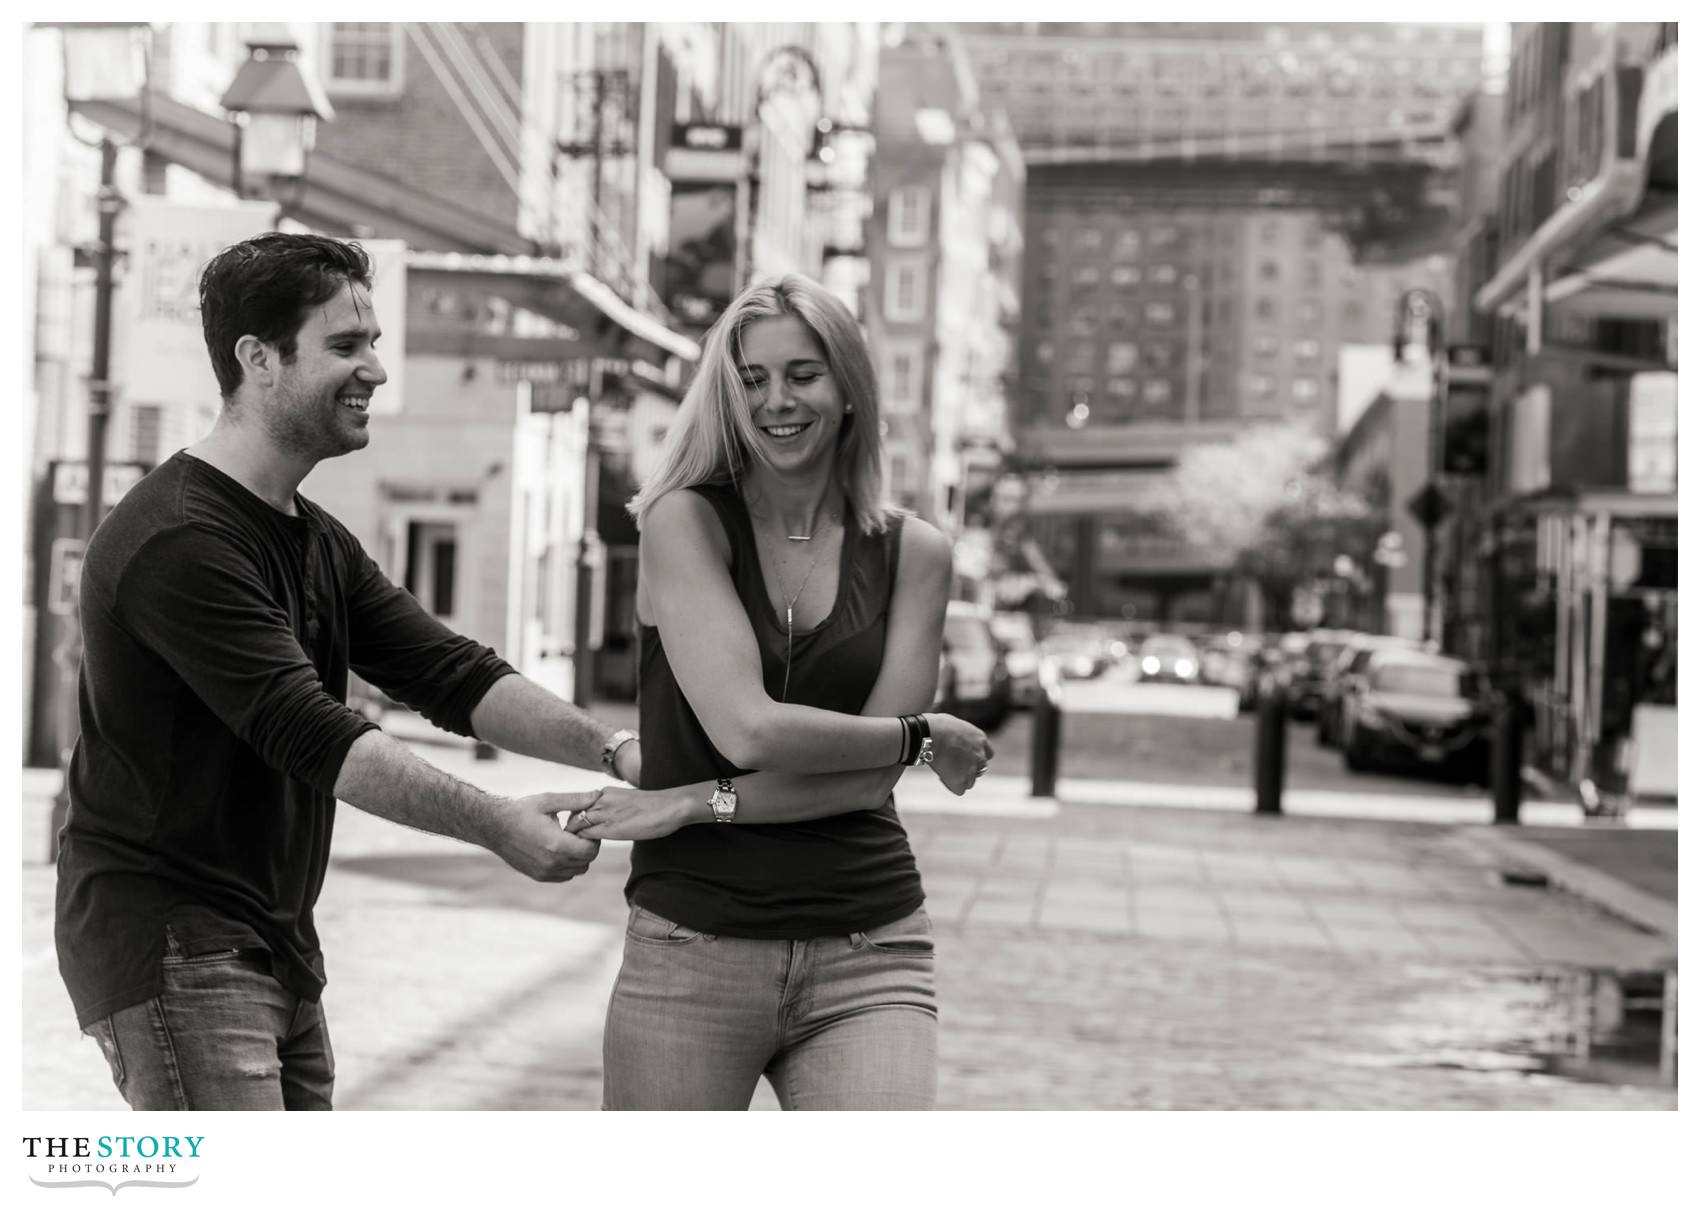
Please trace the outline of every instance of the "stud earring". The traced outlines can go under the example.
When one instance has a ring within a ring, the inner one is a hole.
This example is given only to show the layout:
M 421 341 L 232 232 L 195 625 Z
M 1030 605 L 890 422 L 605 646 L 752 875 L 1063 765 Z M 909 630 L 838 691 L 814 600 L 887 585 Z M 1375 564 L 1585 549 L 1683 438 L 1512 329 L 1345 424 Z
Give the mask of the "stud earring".
M 853 406 L 847 404 L 844 409 L 844 413 L 848 415 L 849 414 L 853 413 Z

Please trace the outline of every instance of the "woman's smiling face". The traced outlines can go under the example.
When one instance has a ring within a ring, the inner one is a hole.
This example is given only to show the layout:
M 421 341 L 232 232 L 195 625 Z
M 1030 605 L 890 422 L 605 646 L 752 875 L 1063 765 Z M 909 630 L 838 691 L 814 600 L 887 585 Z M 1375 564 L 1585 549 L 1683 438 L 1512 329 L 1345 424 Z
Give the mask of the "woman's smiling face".
M 763 317 L 744 325 L 734 349 L 738 373 L 744 386 L 761 447 L 775 471 L 798 470 L 833 457 L 844 418 L 844 402 L 822 348 L 806 325 L 793 315 Z

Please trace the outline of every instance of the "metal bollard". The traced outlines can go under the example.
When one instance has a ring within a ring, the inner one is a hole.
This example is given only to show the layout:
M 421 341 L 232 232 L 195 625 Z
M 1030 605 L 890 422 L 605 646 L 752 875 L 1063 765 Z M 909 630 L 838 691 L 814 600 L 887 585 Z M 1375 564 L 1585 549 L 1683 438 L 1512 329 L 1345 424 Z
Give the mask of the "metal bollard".
M 1515 692 L 1506 692 L 1499 696 L 1495 714 L 1491 777 L 1494 809 L 1493 822 L 1497 824 L 1520 824 L 1523 715 L 1521 700 Z
M 1041 684 L 1041 692 L 1033 709 L 1030 767 L 1032 797 L 1054 797 L 1058 771 L 1062 717 L 1060 688 L 1047 680 Z
M 1272 678 L 1267 681 L 1259 696 L 1254 762 L 1255 814 L 1280 815 L 1285 769 L 1286 745 L 1286 688 L 1276 679 Z

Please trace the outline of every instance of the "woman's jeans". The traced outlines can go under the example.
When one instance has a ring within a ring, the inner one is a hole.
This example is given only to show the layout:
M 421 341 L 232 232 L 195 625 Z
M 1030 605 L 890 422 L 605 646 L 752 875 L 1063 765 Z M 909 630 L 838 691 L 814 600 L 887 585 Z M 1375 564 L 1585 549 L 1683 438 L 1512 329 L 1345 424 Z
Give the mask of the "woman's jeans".
M 924 908 L 888 925 L 863 932 L 795 940 L 734 939 L 696 932 L 633 905 L 626 930 L 623 964 L 611 997 L 604 1040 L 604 1109 L 747 1110 L 758 1079 L 766 1074 L 784 1110 L 926 1110 L 935 1105 L 937 1072 L 937 1018 L 932 927 Z
M 330 1110 L 334 1077 L 334 1062 L 322 1003 L 304 1001 L 283 987 L 271 974 L 269 956 L 263 951 L 226 951 L 185 957 L 169 941 L 159 994 L 93 1023 L 85 1031 L 99 1043 L 118 1089 L 133 1110 Z

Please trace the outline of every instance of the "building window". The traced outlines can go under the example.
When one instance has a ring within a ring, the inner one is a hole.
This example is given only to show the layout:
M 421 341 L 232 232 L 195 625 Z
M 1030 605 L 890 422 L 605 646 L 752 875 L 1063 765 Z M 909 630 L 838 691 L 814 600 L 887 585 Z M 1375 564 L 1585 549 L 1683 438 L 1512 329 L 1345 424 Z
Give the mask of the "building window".
M 1280 224 L 1278 219 L 1265 219 L 1261 225 L 1260 234 L 1262 242 L 1266 244 L 1272 244 L 1278 242 L 1280 231 Z
M 1323 309 L 1319 301 L 1312 299 L 1306 299 L 1300 302 L 1298 310 L 1298 318 L 1300 323 L 1306 326 L 1315 326 L 1321 322 Z
M 1081 341 L 1070 344 L 1067 368 L 1070 372 L 1085 373 L 1093 372 L 1096 368 L 1097 347 L 1093 342 Z
M 1136 343 L 1127 341 L 1112 341 L 1109 345 L 1106 365 L 1107 373 L 1114 375 L 1124 375 L 1130 373 L 1137 367 L 1139 359 L 1139 348 Z
M 1145 318 L 1146 322 L 1153 325 L 1168 326 L 1174 322 L 1175 314 L 1174 306 L 1168 302 L 1152 301 L 1145 304 Z
M 888 242 L 895 247 L 915 247 L 925 243 L 928 235 L 930 215 L 930 192 L 926 186 L 905 186 L 893 190 L 890 197 L 888 217 Z
M 1098 317 L 1096 313 L 1091 311 L 1077 311 L 1070 317 L 1069 330 L 1072 335 L 1084 337 L 1094 336 L 1098 329 Z
M 1273 335 L 1263 334 L 1253 338 L 1253 351 L 1256 356 L 1267 359 L 1275 357 L 1279 351 L 1279 339 Z
M 1101 247 L 1103 240 L 1103 234 L 1100 230 L 1090 227 L 1081 227 L 1075 234 L 1075 247 L 1080 250 L 1087 251 L 1096 251 Z
M 1116 265 L 1111 270 L 1111 282 L 1118 286 L 1137 286 L 1142 281 L 1142 273 L 1139 267 L 1128 265 Z
M 922 355 L 919 346 L 913 343 L 887 344 L 886 407 L 894 414 L 911 413 L 919 408 L 921 401 Z
M 1153 283 L 1161 285 L 1171 285 L 1176 282 L 1178 275 L 1177 269 L 1174 265 L 1162 264 L 1154 267 L 1152 277 Z
M 1117 259 L 1132 259 L 1139 255 L 1141 247 L 1141 236 L 1139 230 L 1127 229 L 1117 233 L 1114 248 L 1114 254 Z
M 1165 379 L 1149 379 L 1143 383 L 1143 397 L 1146 403 L 1167 403 L 1172 397 L 1172 387 L 1169 381 Z
M 1307 288 L 1315 289 L 1322 287 L 1322 268 L 1319 262 L 1313 261 L 1307 261 L 1303 264 L 1302 279 L 1302 285 Z
M 1307 338 L 1296 341 L 1294 345 L 1294 352 L 1297 359 L 1308 362 L 1316 361 L 1320 355 L 1320 344 L 1317 340 Z
M 886 279 L 885 310 L 887 319 L 894 322 L 917 322 L 923 318 L 925 305 L 924 300 L 925 264 L 919 261 L 889 263 L 889 272 Z
M 1250 377 L 1251 392 L 1254 398 L 1261 401 L 1265 401 L 1273 398 L 1275 391 L 1275 380 L 1272 376 L 1264 374 L 1255 374 Z
M 1048 226 L 1041 229 L 1040 234 L 1040 243 L 1044 248 L 1055 249 L 1060 245 L 1060 230 L 1055 227 Z
M 155 404 L 136 404 L 129 409 L 130 425 L 130 456 L 133 461 L 152 467 L 158 463 L 162 438 L 163 407 Z
M 1129 399 L 1134 397 L 1136 389 L 1136 381 L 1128 377 L 1111 377 L 1106 384 L 1106 389 L 1109 395 L 1116 398 Z
M 1039 363 L 1046 364 L 1051 363 L 1054 357 L 1054 343 L 1049 340 L 1040 340 L 1035 347 L 1035 358 Z
M 1086 393 L 1090 394 L 1096 387 L 1097 381 L 1095 377 L 1090 375 L 1073 375 L 1066 380 L 1070 394 Z
M 1177 227 L 1170 225 L 1159 225 L 1153 229 L 1151 234 L 1153 247 L 1158 248 L 1172 247 L 1179 241 L 1179 233 Z
M 1278 262 L 1265 259 L 1259 265 L 1259 279 L 1266 282 L 1274 282 L 1280 279 L 1280 267 Z
M 1273 298 L 1258 298 L 1255 303 L 1255 315 L 1258 320 L 1271 321 L 1278 318 L 1278 309 Z
M 1291 393 L 1294 400 L 1303 403 L 1314 403 L 1319 395 L 1319 385 L 1316 379 L 1302 377 L 1293 379 L 1291 387 Z
M 1075 269 L 1073 279 L 1076 285 L 1087 286 L 1096 286 L 1100 280 L 1100 271 L 1096 265 L 1082 265 Z
M 325 26 L 326 42 L 322 59 L 326 66 L 323 79 L 328 92 L 345 95 L 392 96 L 400 94 L 403 85 L 404 31 L 402 23 L 388 22 L 336 23 Z
M 1175 357 L 1174 346 L 1164 343 L 1154 343 L 1148 347 L 1145 353 L 1146 359 L 1152 368 L 1165 371 L 1174 365 Z

